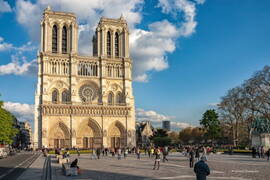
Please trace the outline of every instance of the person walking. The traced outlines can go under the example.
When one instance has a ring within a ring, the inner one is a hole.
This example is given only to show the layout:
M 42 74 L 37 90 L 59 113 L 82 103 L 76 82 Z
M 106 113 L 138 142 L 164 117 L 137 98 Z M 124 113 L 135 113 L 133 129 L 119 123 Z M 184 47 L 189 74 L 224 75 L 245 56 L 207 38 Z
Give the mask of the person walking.
M 128 148 L 125 148 L 124 151 L 124 158 L 126 158 L 128 154 Z
M 252 157 L 255 158 L 256 158 L 256 148 L 254 147 L 252 147 Z
M 210 170 L 206 162 L 206 157 L 204 156 L 202 156 L 200 161 L 197 162 L 194 167 L 194 171 L 196 175 L 196 179 L 199 180 L 206 180 L 206 177 L 210 174 Z
M 155 148 L 151 147 L 151 157 L 153 157 L 154 153 L 154 149 Z
M 137 159 L 140 159 L 140 148 L 138 146 L 136 149 Z
M 194 156 L 195 154 L 193 149 L 190 149 L 189 155 L 190 167 L 191 168 L 193 168 L 194 162 Z
M 261 158 L 264 158 L 265 154 L 265 151 L 263 146 L 261 146 L 261 152 L 260 150 L 261 154 Z
M 95 159 L 96 161 L 97 157 L 96 155 L 96 151 L 93 147 L 91 155 L 91 159 Z
M 160 158 L 161 160 L 160 153 L 161 155 L 159 148 L 156 148 L 155 152 L 154 153 L 155 157 L 155 161 L 154 165 L 153 170 L 155 170 L 157 164 L 157 170 L 159 170 L 160 164 Z
M 76 153 L 77 151 L 77 156 L 80 157 L 80 152 L 78 148 L 77 147 Z
M 257 153 L 259 158 L 261 158 L 261 149 L 258 145 L 257 149 Z
M 197 149 L 196 147 L 195 155 L 196 161 L 197 163 L 200 159 L 200 151 L 199 147 Z
M 149 159 L 151 156 L 151 148 L 149 146 L 148 149 L 147 148 Z
M 168 153 L 167 151 L 169 150 L 165 148 L 167 147 L 164 147 L 162 152 L 163 156 L 163 161 L 164 163 L 166 159 L 167 162 L 168 160 L 166 157 Z
M 101 149 L 99 147 L 96 152 L 98 160 L 99 158 L 100 160 Z
M 121 160 L 121 155 L 122 151 L 121 153 L 121 148 L 118 148 L 117 151 L 118 160 Z
M 267 161 L 269 161 L 270 157 L 270 148 L 269 148 L 266 153 L 267 157 Z

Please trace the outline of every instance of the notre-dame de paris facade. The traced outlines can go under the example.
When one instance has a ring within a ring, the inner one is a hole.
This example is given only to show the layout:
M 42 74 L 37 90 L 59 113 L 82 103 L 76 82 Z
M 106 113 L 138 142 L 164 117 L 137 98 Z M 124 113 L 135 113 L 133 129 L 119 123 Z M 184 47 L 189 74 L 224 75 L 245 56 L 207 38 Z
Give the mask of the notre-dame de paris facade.
M 134 99 L 132 87 L 132 61 L 129 54 L 129 33 L 127 23 L 122 16 L 118 19 L 101 18 L 97 26 L 92 40 L 93 46 L 93 56 L 82 56 L 78 54 L 78 26 L 75 14 L 64 12 L 53 12 L 49 6 L 44 11 L 40 26 L 41 28 L 41 40 L 40 51 L 38 57 L 38 80 L 35 98 L 35 122 L 34 147 L 59 148 L 70 148 L 74 147 L 79 148 L 118 147 L 135 146 L 135 114 Z M 91 40 L 88 41 L 90 46 Z

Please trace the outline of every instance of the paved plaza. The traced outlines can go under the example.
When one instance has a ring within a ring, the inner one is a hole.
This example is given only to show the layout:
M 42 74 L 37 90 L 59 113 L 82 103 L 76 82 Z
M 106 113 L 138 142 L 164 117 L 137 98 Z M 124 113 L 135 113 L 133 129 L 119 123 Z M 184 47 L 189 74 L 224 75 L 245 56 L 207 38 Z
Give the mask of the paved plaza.
M 63 176 L 61 165 L 56 163 L 56 159 L 52 158 L 52 164 L 54 176 L 56 180 L 73 179 L 114 180 L 135 180 L 143 179 L 147 180 L 154 179 L 181 179 L 188 180 L 195 179 L 195 175 L 192 168 L 189 168 L 188 158 L 179 153 L 173 153 L 168 157 L 169 161 L 165 163 L 161 162 L 160 170 L 153 170 L 154 159 L 149 158 L 143 154 L 140 160 L 136 159 L 135 155 L 131 155 L 126 159 L 117 160 L 117 157 L 103 157 L 98 160 L 91 160 L 90 155 L 80 155 L 78 164 L 82 171 L 80 175 L 72 177 Z M 267 162 L 266 159 L 254 159 L 249 156 L 233 155 L 210 155 L 207 162 L 211 170 L 211 174 L 207 179 L 237 180 L 270 180 L 270 175 L 269 170 L 270 166 L 270 162 Z M 73 154 L 70 159 L 73 160 L 78 156 Z

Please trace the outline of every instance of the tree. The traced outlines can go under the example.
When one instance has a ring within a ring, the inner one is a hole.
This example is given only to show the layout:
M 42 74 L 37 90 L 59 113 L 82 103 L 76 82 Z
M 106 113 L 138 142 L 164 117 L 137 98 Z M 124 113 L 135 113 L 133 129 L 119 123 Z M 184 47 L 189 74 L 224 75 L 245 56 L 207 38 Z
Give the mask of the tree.
M 189 127 L 188 127 L 184 129 L 179 132 L 179 137 L 180 141 L 184 144 L 191 144 L 196 143 L 194 144 L 199 144 L 204 140 L 203 136 L 204 137 L 205 132 L 202 128 L 198 127 L 193 127 L 195 128 Z
M 0 101 L 0 144 L 10 144 L 12 143 L 14 138 L 18 131 L 17 130 L 14 126 L 15 117 L 9 112 L 2 108 L 3 103 L 4 102 Z
M 179 141 L 179 136 L 177 132 L 173 131 L 169 133 L 168 136 L 170 137 L 172 145 L 173 144 L 174 145 L 178 145 L 180 140 Z
M 154 146 L 158 146 L 162 147 L 167 146 L 171 144 L 171 139 L 168 135 L 167 131 L 163 129 L 159 129 L 159 127 L 155 132 L 154 130 L 153 136 L 150 137 L 150 140 L 156 145 Z
M 219 137 L 220 133 L 220 123 L 218 119 L 218 115 L 215 111 L 214 109 L 209 109 L 211 110 L 207 110 L 203 115 L 203 117 L 200 121 L 201 126 L 202 125 L 205 130 L 206 131 L 205 136 L 213 141 L 215 139 Z
M 227 93 L 221 100 L 219 107 L 220 120 L 222 124 L 227 129 L 224 129 L 224 133 L 228 136 L 228 141 L 232 140 L 235 145 L 250 145 L 251 139 L 252 125 L 257 118 L 261 118 L 265 119 L 270 123 L 270 86 L 270 67 L 266 65 L 263 69 L 255 73 L 251 78 L 247 80 L 241 85 L 231 89 Z

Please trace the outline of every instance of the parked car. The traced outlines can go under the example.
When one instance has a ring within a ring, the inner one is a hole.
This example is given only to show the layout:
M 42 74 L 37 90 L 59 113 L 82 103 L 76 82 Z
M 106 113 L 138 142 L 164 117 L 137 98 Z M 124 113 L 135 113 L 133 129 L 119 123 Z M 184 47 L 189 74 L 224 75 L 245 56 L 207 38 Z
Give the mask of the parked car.
M 5 158 L 9 155 L 8 154 L 5 148 L 0 148 L 0 158 L 3 159 L 1 158 Z

